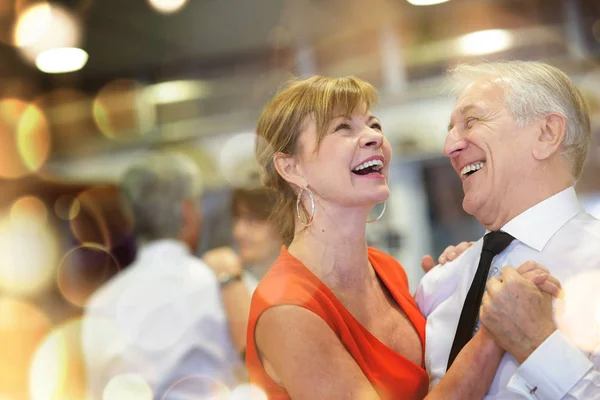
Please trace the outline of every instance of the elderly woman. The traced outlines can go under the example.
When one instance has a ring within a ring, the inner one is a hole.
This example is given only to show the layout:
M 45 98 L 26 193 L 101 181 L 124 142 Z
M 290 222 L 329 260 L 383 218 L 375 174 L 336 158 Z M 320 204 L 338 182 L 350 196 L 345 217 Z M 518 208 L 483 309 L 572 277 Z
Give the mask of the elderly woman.
M 425 321 L 408 290 L 407 277 L 401 265 L 387 254 L 367 246 L 365 234 L 370 211 L 375 204 L 386 201 L 390 193 L 387 182 L 391 157 L 391 147 L 384 135 L 381 123 L 370 109 L 377 99 L 374 87 L 355 77 L 329 78 L 316 76 L 290 85 L 267 104 L 258 122 L 257 158 L 263 173 L 263 183 L 278 195 L 273 218 L 279 223 L 284 245 L 277 261 L 258 286 L 252 300 L 248 331 L 247 364 L 252 381 L 262 387 L 271 399 L 352 399 L 392 398 L 397 399 L 444 398 L 479 398 L 486 392 L 503 353 L 483 327 L 463 350 L 441 383 L 428 395 L 428 377 L 424 367 Z

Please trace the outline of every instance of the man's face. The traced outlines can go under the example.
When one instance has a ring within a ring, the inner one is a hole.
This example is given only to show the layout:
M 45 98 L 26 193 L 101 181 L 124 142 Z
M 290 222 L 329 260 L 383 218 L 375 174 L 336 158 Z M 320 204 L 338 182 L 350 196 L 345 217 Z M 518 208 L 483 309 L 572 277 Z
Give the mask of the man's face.
M 521 185 L 527 175 L 529 169 L 533 167 L 531 152 L 532 140 L 535 134 L 535 124 L 529 124 L 523 127 L 518 126 L 505 102 L 503 82 L 498 78 L 490 77 L 475 81 L 462 92 L 452 113 L 449 131 L 443 151 L 450 159 L 453 167 L 463 182 L 464 199 L 463 206 L 466 212 L 474 216 L 485 226 L 496 221 L 501 214 L 510 213 L 511 202 L 509 200 L 513 194 L 525 189 Z

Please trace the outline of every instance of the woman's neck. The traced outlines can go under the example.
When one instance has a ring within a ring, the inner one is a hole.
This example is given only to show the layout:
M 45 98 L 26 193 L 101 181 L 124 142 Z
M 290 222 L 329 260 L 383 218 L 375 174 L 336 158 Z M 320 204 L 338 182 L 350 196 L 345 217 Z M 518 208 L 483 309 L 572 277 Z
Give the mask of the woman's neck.
M 338 217 L 332 212 L 327 213 L 323 212 L 316 216 L 311 226 L 305 228 L 297 221 L 296 234 L 288 249 L 291 254 L 298 259 L 328 286 L 332 289 L 342 290 L 367 284 L 375 278 L 375 274 L 369 263 L 366 239 L 366 222 L 367 214 L 358 210 L 341 210 Z

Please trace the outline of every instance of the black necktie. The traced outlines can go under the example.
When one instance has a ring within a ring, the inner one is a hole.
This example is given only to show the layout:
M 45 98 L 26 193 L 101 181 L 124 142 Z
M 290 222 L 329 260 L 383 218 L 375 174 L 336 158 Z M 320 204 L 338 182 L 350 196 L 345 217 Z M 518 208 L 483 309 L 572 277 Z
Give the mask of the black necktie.
M 493 258 L 507 248 L 514 238 L 505 232 L 495 231 L 485 235 L 483 242 L 483 246 L 478 267 L 476 273 L 466 297 L 460 317 L 447 365 L 448 370 L 458 354 L 472 337 L 475 326 L 479 313 L 482 298 L 485 288 L 489 271 Z

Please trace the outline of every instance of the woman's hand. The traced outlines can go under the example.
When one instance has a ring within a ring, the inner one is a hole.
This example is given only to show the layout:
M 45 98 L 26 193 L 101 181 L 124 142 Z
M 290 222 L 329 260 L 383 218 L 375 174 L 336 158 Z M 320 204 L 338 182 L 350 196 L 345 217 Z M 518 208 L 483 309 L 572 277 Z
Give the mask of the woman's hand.
M 448 246 L 441 255 L 438 259 L 438 263 L 442 265 L 447 262 L 455 260 L 459 256 L 466 250 L 474 244 L 474 242 L 462 242 L 455 246 Z M 436 263 L 431 255 L 425 255 L 421 261 L 421 265 L 425 273 L 435 267 Z
M 236 276 L 242 274 L 243 266 L 240 258 L 231 247 L 220 247 L 208 251 L 203 255 L 202 260 L 212 269 L 216 276 L 227 275 Z
M 542 265 L 534 261 L 528 261 L 520 266 L 516 271 L 524 278 L 536 285 L 540 291 L 548 293 L 555 297 L 562 297 L 562 287 L 560 282 L 550 274 L 549 270 Z

